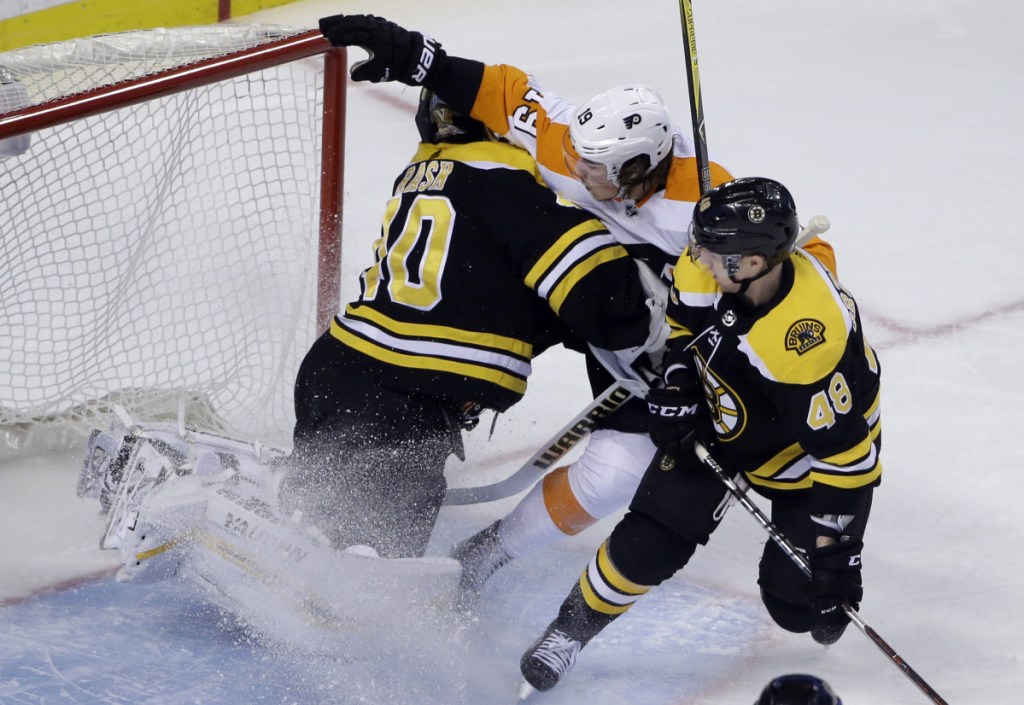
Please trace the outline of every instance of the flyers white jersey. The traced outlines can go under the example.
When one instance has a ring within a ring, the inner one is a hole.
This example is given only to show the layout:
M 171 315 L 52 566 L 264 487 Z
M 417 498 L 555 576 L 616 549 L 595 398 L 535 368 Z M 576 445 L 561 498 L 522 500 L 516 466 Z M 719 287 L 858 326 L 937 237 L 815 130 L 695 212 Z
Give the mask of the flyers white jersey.
M 700 194 L 694 146 L 692 140 L 676 127 L 673 137 L 673 159 L 665 187 L 632 205 L 620 199 L 601 201 L 594 199 L 579 181 L 568 171 L 563 154 L 563 141 L 578 107 L 541 87 L 534 78 L 511 65 L 484 66 L 482 81 L 472 109 L 472 116 L 482 121 L 495 133 L 530 152 L 537 161 L 545 182 L 562 197 L 598 216 L 622 245 L 654 245 L 674 260 L 686 247 L 688 229 L 694 205 Z M 710 166 L 713 186 L 732 179 L 729 172 L 713 161 Z
M 446 101 L 484 123 L 499 136 L 528 151 L 536 160 L 545 183 L 561 197 L 578 205 L 600 218 L 615 239 L 629 250 L 630 254 L 645 261 L 668 281 L 672 279 L 668 271 L 685 248 L 693 207 L 701 194 L 693 140 L 680 130 L 674 127 L 672 160 L 664 186 L 633 205 L 620 200 L 597 201 L 567 169 L 563 152 L 563 143 L 577 106 L 542 88 L 534 77 L 515 67 L 507 65 L 489 65 L 458 57 L 449 57 L 449 68 L 435 90 Z M 836 272 L 834 252 L 829 244 L 815 237 L 803 247 L 830 269 Z M 712 160 L 709 166 L 712 187 L 733 179 L 730 172 Z

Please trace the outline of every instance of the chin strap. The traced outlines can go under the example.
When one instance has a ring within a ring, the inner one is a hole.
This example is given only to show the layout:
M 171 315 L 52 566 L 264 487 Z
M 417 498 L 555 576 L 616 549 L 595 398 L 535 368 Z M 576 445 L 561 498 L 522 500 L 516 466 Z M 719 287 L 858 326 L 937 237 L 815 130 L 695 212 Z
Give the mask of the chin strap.
M 752 277 L 746 279 L 740 280 L 735 279 L 734 272 L 730 271 L 729 278 L 733 283 L 740 285 L 740 288 L 737 294 L 745 294 L 751 284 L 770 273 L 776 266 L 774 264 L 768 266 L 758 274 Z

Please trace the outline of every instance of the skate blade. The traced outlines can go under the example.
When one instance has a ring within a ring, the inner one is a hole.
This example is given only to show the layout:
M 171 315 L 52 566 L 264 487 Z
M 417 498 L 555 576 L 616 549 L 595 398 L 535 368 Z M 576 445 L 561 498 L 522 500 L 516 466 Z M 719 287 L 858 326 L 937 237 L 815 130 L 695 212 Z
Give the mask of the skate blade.
M 524 680 L 520 686 L 517 698 L 516 703 L 522 703 L 526 701 L 534 694 L 538 692 L 535 688 L 525 681 Z

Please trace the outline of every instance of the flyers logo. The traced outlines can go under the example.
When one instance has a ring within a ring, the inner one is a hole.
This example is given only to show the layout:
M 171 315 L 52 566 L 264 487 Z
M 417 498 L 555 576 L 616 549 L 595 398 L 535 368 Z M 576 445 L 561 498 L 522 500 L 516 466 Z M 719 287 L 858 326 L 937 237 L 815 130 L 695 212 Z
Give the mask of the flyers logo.
M 641 123 L 642 119 L 639 114 L 632 114 L 622 119 L 627 130 Z

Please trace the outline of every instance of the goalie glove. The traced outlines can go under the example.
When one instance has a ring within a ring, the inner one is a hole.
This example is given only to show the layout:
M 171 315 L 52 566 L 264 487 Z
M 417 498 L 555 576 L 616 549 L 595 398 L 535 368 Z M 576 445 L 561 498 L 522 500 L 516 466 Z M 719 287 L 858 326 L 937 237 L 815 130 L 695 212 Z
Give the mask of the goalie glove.
M 358 46 L 366 50 L 370 56 L 366 59 L 353 64 L 350 74 L 354 81 L 386 82 L 397 81 L 413 86 L 435 87 L 447 63 L 447 56 L 440 43 L 429 36 L 421 33 L 407 30 L 394 23 L 373 15 L 335 15 L 319 19 L 320 32 L 335 46 Z

